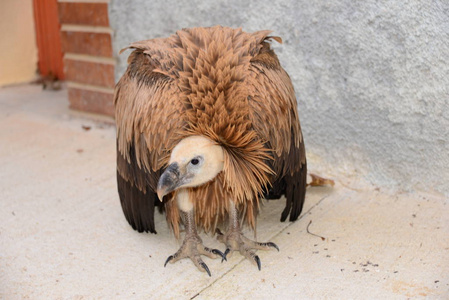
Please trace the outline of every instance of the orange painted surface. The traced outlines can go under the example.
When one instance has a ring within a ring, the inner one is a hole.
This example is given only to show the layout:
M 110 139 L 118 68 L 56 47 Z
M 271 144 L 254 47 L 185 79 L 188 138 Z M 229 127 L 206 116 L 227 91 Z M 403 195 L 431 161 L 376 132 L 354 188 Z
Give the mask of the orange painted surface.
M 39 60 L 38 65 L 41 75 L 46 76 L 50 74 L 54 75 L 59 79 L 64 79 L 63 64 L 63 56 L 61 44 L 60 29 L 60 25 L 58 15 L 58 11 L 57 0 L 33 0 L 37 43 Z

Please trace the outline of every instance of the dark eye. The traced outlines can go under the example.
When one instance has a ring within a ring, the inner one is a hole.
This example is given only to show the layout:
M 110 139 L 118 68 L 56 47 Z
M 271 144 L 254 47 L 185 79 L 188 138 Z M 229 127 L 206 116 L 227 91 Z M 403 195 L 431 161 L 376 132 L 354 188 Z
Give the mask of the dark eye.
M 197 165 L 199 162 L 200 161 L 196 158 L 195 158 L 191 160 L 191 164 L 193 165 Z

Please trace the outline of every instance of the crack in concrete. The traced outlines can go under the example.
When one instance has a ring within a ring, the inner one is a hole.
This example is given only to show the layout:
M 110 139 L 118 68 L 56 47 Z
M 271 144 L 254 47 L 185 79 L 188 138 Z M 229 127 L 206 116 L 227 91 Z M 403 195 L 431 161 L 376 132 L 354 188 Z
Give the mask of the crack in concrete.
M 215 285 L 215 283 L 222 279 L 238 266 L 244 261 L 247 259 L 243 257 L 236 263 L 231 267 L 220 276 L 203 288 L 190 298 L 188 299 L 193 299 L 199 296 L 203 292 Z M 299 216 L 298 220 L 294 222 L 290 222 L 277 233 L 270 237 L 268 240 L 272 240 L 276 237 L 278 236 L 288 228 L 298 221 L 302 219 L 326 199 L 330 196 L 330 194 L 326 194 L 328 195 L 323 196 L 320 200 Z

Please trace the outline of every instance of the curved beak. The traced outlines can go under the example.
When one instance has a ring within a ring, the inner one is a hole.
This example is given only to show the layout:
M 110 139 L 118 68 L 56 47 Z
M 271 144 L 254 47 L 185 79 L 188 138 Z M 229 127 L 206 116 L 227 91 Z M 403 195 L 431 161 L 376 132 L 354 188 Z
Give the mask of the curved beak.
M 157 187 L 157 193 L 158 197 L 161 202 L 163 201 L 163 197 L 173 191 L 181 185 L 179 167 L 177 163 L 171 163 L 163 173 L 159 179 Z

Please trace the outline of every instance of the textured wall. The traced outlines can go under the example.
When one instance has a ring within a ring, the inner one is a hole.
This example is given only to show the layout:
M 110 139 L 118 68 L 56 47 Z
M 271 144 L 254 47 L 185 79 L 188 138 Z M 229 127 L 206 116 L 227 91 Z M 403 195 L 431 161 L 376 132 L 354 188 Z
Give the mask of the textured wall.
M 323 1 L 314 0 L 256 1 L 179 1 L 112 0 L 110 4 L 111 25 L 115 31 L 114 53 L 133 41 L 170 35 L 180 28 L 220 24 L 224 26 L 240 27 L 249 32 L 269 28 L 284 39 L 284 44 L 274 46 L 282 64 L 291 76 L 299 99 L 299 109 L 311 169 L 337 176 L 342 173 L 359 177 L 381 187 L 415 190 L 438 191 L 449 196 L 449 1 L 388 1 L 391 3 L 376 3 L 347 0 Z M 125 69 L 127 53 L 119 57 L 117 79 Z

